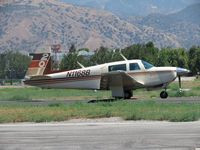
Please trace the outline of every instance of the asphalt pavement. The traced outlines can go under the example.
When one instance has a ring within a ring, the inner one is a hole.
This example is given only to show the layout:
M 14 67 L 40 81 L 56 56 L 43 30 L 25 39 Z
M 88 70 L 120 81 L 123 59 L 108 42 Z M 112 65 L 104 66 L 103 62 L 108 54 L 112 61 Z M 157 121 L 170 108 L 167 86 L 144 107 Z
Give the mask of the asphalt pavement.
M 0 105 L 15 105 L 13 106 L 20 105 L 28 105 L 35 106 L 48 105 L 58 103 L 65 104 L 69 104 L 77 102 L 93 103 L 102 102 L 107 102 L 122 101 L 119 99 L 111 99 L 93 100 L 73 100 L 69 99 L 61 100 L 48 100 L 42 99 L 40 100 L 7 100 L 0 100 Z M 166 99 L 162 99 L 160 98 L 154 99 L 156 102 L 161 103 L 200 103 L 200 97 L 196 97 L 198 96 L 194 97 L 170 97 Z M 131 98 L 133 99 L 125 100 L 126 101 L 133 102 L 142 101 L 138 98 Z
M 102 120 L 98 121 L 90 120 L 74 122 L 48 123 L 43 123 L 39 124 L 33 123 L 5 124 L 0 124 L 0 150 L 69 150 L 115 150 L 147 150 L 145 149 L 154 150 L 199 150 L 200 146 L 200 121 L 195 122 L 177 123 L 169 122 L 135 121 L 112 121 L 112 118 L 111 121 L 106 121 Z

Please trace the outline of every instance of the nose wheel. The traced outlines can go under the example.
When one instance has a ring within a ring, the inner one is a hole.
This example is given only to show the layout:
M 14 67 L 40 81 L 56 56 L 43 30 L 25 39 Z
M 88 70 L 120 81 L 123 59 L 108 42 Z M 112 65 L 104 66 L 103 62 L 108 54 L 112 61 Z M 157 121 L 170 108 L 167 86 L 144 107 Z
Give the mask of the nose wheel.
M 168 93 L 166 91 L 162 91 L 160 94 L 160 96 L 162 99 L 166 99 L 168 97 Z

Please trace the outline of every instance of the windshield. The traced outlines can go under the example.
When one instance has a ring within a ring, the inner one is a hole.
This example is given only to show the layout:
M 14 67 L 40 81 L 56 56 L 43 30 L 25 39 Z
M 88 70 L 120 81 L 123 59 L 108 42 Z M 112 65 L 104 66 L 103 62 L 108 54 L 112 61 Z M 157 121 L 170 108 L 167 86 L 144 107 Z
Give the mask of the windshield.
M 143 65 L 144 65 L 145 69 L 149 69 L 155 66 L 153 66 L 153 65 L 145 61 L 142 61 Z

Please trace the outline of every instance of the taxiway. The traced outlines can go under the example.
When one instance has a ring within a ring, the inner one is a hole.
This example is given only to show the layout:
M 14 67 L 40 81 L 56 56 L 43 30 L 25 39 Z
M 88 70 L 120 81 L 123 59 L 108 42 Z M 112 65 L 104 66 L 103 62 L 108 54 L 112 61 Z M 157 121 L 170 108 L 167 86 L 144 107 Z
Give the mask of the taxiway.
M 28 150 L 52 150 L 56 149 L 63 150 L 69 149 L 70 150 L 92 150 L 96 149 L 117 150 L 147 150 L 145 149 L 154 150 L 194 150 L 200 148 L 200 121 L 194 122 L 177 123 L 169 122 L 161 122 L 139 121 L 89 121 L 73 122 L 67 121 L 69 122 L 55 123 L 43 123 L 39 124 L 33 123 L 5 124 L 0 124 L 0 150 Z

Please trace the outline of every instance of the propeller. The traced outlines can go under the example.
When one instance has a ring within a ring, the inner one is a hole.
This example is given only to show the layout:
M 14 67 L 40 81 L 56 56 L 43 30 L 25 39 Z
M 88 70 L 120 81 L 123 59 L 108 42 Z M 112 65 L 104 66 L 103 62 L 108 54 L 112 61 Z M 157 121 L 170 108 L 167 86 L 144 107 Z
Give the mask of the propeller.
M 179 86 L 179 92 L 182 92 L 182 88 L 181 90 L 182 87 L 181 82 L 181 76 L 187 76 L 190 72 L 191 71 L 184 68 L 181 68 L 177 67 L 176 70 L 178 78 Z

